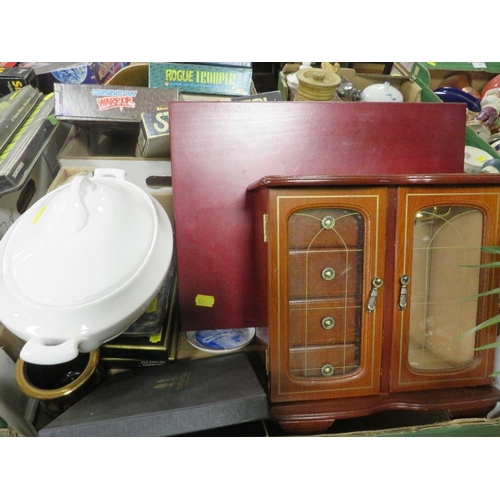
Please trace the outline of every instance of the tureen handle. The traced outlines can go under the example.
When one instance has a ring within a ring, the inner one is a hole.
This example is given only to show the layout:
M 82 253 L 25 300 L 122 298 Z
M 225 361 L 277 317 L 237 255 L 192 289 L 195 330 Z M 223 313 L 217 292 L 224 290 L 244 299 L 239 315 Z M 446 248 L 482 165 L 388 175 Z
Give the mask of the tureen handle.
M 79 352 L 78 346 L 81 339 L 72 338 L 58 345 L 47 345 L 41 342 L 39 338 L 34 338 L 27 341 L 21 350 L 19 356 L 26 362 L 42 365 L 51 365 L 63 363 L 74 359 L 78 356 Z
M 125 180 L 126 174 L 125 170 L 116 168 L 96 168 L 93 173 L 94 178 L 99 178 L 108 177 L 121 180 Z
M 89 190 L 94 190 L 96 186 L 86 177 L 82 176 L 76 176 L 72 181 L 69 192 L 69 200 L 65 215 L 65 221 L 67 230 L 73 233 L 80 231 L 87 223 L 89 216 L 89 212 L 84 202 L 85 193 Z

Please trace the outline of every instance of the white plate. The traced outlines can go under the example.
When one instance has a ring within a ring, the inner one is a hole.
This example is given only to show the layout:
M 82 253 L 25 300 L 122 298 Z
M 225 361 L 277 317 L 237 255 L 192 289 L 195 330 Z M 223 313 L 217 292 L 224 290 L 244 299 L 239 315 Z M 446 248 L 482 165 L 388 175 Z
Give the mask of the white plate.
M 203 351 L 212 353 L 217 352 L 231 352 L 242 348 L 250 343 L 255 335 L 255 328 L 246 328 L 242 329 L 224 329 L 210 330 L 186 331 L 186 337 L 190 344 Z

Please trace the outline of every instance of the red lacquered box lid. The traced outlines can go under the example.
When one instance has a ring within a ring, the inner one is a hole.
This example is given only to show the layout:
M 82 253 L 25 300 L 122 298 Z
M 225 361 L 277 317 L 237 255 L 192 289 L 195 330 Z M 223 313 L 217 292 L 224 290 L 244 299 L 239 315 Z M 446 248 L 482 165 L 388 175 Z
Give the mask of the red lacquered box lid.
M 172 180 L 177 252 L 181 325 L 182 330 L 252 327 L 255 321 L 252 279 L 253 266 L 252 215 L 245 188 L 266 175 L 343 175 L 463 173 L 464 161 L 466 105 L 449 103 L 286 102 L 170 102 Z

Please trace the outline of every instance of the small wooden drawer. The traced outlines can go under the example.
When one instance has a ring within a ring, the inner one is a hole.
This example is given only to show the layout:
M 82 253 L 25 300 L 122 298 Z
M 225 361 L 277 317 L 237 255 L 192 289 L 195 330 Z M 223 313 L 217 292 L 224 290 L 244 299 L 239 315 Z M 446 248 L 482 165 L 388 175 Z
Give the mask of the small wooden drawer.
M 294 252 L 289 254 L 288 271 L 289 287 L 288 291 L 290 299 L 310 299 L 326 297 L 345 297 L 349 295 L 353 295 L 358 292 L 362 282 L 363 252 L 353 249 L 345 250 L 319 250 L 303 252 Z
M 345 300 L 327 301 L 316 301 L 289 303 L 289 321 L 288 326 L 290 346 L 302 346 L 325 345 L 352 343 L 356 342 L 360 337 L 361 313 L 361 306 L 353 297 L 349 297 Z
M 328 378 L 345 375 L 356 371 L 359 367 L 359 348 L 354 344 L 346 345 L 342 346 L 331 347 L 299 348 L 290 350 L 289 357 L 289 364 L 290 374 L 295 377 L 306 378 L 315 377 Z
M 329 208 L 331 209 L 312 209 L 295 212 L 289 219 L 288 226 L 289 248 L 293 249 L 361 247 L 364 239 L 364 221 L 361 213 L 349 210 Z

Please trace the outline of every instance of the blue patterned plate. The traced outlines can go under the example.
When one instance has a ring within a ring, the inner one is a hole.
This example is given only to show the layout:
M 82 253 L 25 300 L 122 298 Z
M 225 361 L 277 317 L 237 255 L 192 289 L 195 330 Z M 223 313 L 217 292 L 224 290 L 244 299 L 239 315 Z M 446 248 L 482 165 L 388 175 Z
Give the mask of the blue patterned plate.
M 231 352 L 239 349 L 250 343 L 255 335 L 255 328 L 245 328 L 243 329 L 223 329 L 211 330 L 187 331 L 186 336 L 189 343 L 198 349 L 209 352 Z
M 451 87 L 442 87 L 434 90 L 434 94 L 440 98 L 444 102 L 448 102 L 465 103 L 470 111 L 477 112 L 481 112 L 481 107 L 480 100 L 468 93 L 460 89 L 455 88 Z

